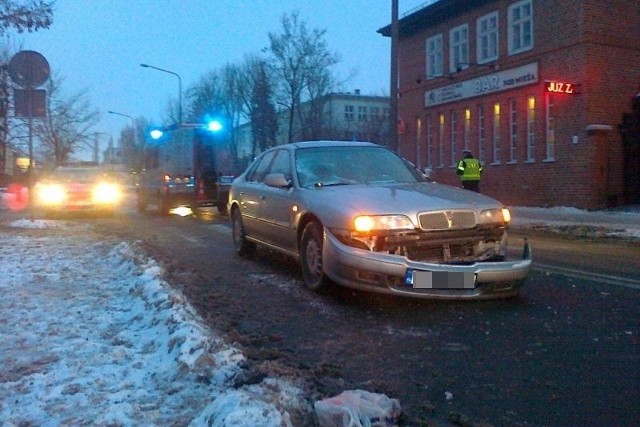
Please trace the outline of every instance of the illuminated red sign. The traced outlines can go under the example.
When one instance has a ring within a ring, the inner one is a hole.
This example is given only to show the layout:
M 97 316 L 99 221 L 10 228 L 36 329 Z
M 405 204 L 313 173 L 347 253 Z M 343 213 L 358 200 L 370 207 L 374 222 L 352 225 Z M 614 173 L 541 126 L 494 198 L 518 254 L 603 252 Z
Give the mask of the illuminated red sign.
M 546 92 L 556 93 L 573 94 L 577 93 L 575 84 L 571 83 L 555 81 L 545 81 L 545 88 Z

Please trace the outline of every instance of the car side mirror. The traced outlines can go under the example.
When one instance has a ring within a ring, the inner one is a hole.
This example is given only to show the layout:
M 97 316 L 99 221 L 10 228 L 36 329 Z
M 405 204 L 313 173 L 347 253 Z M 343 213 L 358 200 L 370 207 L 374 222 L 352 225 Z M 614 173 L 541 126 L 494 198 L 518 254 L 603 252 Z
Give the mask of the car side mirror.
M 285 188 L 290 187 L 291 183 L 286 177 L 284 173 L 272 173 L 265 176 L 264 182 L 267 186 L 279 188 Z

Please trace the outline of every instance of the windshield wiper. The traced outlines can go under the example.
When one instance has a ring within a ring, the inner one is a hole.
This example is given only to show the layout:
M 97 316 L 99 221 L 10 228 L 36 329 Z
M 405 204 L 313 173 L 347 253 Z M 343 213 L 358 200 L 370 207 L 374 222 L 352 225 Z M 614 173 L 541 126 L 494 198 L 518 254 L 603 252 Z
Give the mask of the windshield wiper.
M 317 182 L 313 185 L 316 187 L 323 187 L 334 186 L 349 185 L 349 183 L 345 182 L 333 182 L 325 183 L 321 182 Z

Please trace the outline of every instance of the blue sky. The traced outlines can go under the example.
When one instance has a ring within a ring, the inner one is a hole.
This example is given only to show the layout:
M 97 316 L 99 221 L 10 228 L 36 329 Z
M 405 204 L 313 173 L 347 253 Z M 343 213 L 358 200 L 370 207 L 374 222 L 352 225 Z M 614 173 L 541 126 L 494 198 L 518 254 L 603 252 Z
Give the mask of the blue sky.
M 356 73 L 344 89 L 351 91 L 358 88 L 365 94 L 380 95 L 389 93 L 389 70 L 390 40 L 376 32 L 391 22 L 391 0 L 90 0 L 57 0 L 53 24 L 50 29 L 28 34 L 11 34 L 20 49 L 37 51 L 47 59 L 53 72 L 64 78 L 63 89 L 68 95 L 86 89 L 91 104 L 101 112 L 101 120 L 93 131 L 106 133 L 101 138 L 101 150 L 106 147 L 109 134 L 116 142 L 122 128 L 131 124 L 128 118 L 106 113 L 111 110 L 132 116 L 160 120 L 169 100 L 178 97 L 178 79 L 172 75 L 140 66 L 143 62 L 181 75 L 183 92 L 207 72 L 221 67 L 228 63 L 240 63 L 246 54 L 259 53 L 261 48 L 268 46 L 268 33 L 281 31 L 280 19 L 283 14 L 297 11 L 310 28 L 327 29 L 326 40 L 330 50 L 339 54 L 342 60 L 336 71 L 338 76 L 345 77 Z M 424 4 L 426 0 L 399 0 L 400 14 Z

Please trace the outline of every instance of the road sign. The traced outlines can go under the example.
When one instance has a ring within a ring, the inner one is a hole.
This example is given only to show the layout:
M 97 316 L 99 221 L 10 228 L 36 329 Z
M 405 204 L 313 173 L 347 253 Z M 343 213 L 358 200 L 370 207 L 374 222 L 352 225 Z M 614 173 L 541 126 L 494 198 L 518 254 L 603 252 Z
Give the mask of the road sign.
M 42 89 L 14 89 L 15 113 L 15 117 L 24 117 L 41 118 L 46 117 L 46 91 Z
M 19 52 L 12 57 L 8 66 L 9 75 L 15 83 L 23 87 L 36 87 L 45 83 L 50 74 L 50 68 L 46 59 L 40 53 L 33 51 L 27 50 Z

